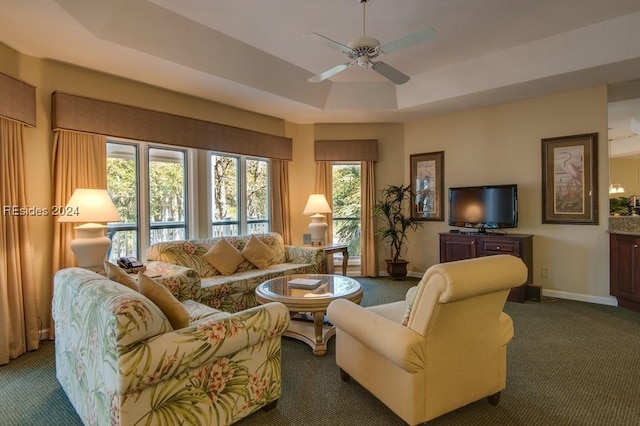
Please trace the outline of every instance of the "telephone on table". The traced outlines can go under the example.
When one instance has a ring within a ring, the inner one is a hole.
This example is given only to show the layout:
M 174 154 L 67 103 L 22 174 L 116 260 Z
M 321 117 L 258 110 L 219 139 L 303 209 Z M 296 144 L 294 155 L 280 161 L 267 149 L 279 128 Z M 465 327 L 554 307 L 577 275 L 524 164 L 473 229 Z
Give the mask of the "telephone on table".
M 134 257 L 120 257 L 117 261 L 118 265 L 122 268 L 127 270 L 130 272 L 136 272 L 143 269 L 144 265 Z

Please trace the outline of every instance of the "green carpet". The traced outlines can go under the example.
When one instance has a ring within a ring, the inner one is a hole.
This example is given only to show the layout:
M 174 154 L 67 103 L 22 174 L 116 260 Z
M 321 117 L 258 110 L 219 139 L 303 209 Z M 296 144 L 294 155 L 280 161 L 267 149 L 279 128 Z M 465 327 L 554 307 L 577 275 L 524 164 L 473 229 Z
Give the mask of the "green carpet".
M 519 304 L 508 302 L 504 310 L 513 317 L 516 334 L 508 348 L 508 371 L 507 386 L 497 407 L 492 407 L 484 399 L 429 422 L 431 425 L 640 425 L 640 314 L 620 308 L 562 300 Z M 381 403 L 355 382 L 341 383 L 335 360 L 335 339 L 330 340 L 328 354 L 322 357 L 313 356 L 307 344 L 284 337 L 282 350 L 283 366 L 283 394 L 276 409 L 269 412 L 259 411 L 235 424 L 244 426 L 255 425 L 291 426 L 300 424 L 313 425 L 404 425 L 402 421 Z M 39 350 L 23 355 L 0 369 L 0 425 L 77 425 L 82 424 L 55 379 L 54 343 L 44 343 Z M 367 306 L 401 299 L 408 288 L 416 284 L 417 280 L 359 279 L 366 289 L 362 304 Z

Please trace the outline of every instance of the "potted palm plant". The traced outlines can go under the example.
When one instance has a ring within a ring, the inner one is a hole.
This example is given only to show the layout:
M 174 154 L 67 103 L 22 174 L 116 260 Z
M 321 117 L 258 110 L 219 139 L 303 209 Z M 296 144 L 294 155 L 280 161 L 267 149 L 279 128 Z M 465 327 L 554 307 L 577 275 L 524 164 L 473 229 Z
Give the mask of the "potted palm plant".
M 382 189 L 380 198 L 374 205 L 373 211 L 374 217 L 382 219 L 380 226 L 376 229 L 375 234 L 381 237 L 382 241 L 387 243 L 390 250 L 390 258 L 386 259 L 387 265 L 387 272 L 392 279 L 404 279 L 407 274 L 407 265 L 409 262 L 401 258 L 403 253 L 406 249 L 405 244 L 407 240 L 409 230 L 415 231 L 418 227 L 422 227 L 423 223 L 409 214 L 409 210 L 410 202 L 414 196 L 410 185 L 403 186 L 387 185 Z

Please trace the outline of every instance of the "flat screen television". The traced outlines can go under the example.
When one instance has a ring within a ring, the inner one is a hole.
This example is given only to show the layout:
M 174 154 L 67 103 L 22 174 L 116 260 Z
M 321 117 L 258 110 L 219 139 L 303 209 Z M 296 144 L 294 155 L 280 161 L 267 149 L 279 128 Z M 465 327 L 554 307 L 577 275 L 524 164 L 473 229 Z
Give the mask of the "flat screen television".
M 475 228 L 485 234 L 487 229 L 515 228 L 518 224 L 517 189 L 516 183 L 506 185 L 496 185 L 449 188 L 449 226 Z

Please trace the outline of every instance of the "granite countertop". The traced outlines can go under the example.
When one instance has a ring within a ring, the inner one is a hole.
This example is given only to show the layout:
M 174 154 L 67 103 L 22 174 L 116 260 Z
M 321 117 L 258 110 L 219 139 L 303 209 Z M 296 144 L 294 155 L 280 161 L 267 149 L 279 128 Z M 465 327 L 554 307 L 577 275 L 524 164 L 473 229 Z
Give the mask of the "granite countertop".
M 631 216 L 609 216 L 609 227 L 608 232 L 618 234 L 640 234 L 640 215 L 633 215 Z

